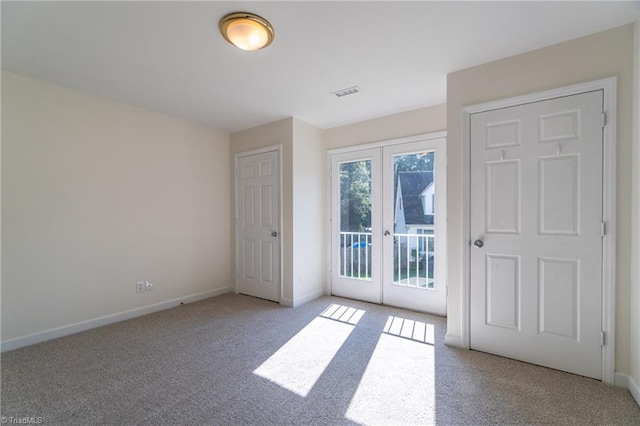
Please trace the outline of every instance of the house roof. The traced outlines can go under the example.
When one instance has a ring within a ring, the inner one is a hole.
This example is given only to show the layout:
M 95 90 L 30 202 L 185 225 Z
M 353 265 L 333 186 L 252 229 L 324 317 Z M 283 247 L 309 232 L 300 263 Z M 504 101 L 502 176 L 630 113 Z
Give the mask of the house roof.
M 433 172 L 424 172 L 413 171 L 409 172 L 398 172 L 399 187 L 401 191 L 401 195 L 405 218 L 406 225 L 433 225 L 433 215 L 425 215 L 421 198 L 422 193 L 433 181 Z

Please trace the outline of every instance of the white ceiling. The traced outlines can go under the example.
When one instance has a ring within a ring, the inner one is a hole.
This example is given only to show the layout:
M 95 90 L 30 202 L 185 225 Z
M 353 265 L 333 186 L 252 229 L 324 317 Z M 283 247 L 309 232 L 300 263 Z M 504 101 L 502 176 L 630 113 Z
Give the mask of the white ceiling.
M 633 22 L 639 17 L 640 2 L 231 2 L 1 2 L 2 68 L 228 131 L 237 131 L 293 115 L 322 129 L 445 102 L 447 73 Z M 276 36 L 272 46 L 257 52 L 243 52 L 224 41 L 216 26 L 221 16 L 236 11 L 249 11 L 267 18 L 275 28 Z M 338 99 L 329 93 L 356 84 L 363 92 Z

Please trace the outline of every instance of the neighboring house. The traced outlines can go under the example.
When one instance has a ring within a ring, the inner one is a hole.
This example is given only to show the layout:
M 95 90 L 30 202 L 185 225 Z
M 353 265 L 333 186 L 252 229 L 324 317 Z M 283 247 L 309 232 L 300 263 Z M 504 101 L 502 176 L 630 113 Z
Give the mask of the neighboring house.
M 398 172 L 397 177 L 396 199 L 395 206 L 395 234 L 433 234 L 434 226 L 434 191 L 433 172 L 426 172 L 413 171 L 409 172 Z
M 434 235 L 434 191 L 433 172 L 410 171 L 397 173 L 397 181 L 395 209 L 395 232 L 401 253 L 407 252 L 408 259 L 414 261 L 420 258 L 425 261 L 427 252 L 433 254 L 433 240 L 429 241 L 427 237 L 421 235 Z

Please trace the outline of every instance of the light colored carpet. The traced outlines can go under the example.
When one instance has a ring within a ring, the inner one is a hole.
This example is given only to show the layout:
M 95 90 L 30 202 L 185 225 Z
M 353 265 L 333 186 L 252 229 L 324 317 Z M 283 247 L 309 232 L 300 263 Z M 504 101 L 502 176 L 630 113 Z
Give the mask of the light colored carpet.
M 452 349 L 443 345 L 446 327 L 444 318 L 327 296 L 293 309 L 250 297 L 230 294 L 1 354 L 2 417 L 41 416 L 45 425 L 125 425 L 378 424 L 401 425 L 426 424 L 458 425 L 503 424 L 640 424 L 640 409 L 627 391 L 582 377 L 477 352 Z

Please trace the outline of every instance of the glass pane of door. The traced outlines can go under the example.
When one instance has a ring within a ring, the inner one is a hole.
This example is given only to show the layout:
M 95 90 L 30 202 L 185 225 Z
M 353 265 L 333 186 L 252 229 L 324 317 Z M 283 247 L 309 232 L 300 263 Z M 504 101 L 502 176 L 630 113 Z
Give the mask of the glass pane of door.
M 340 262 L 339 277 L 371 281 L 372 277 L 372 225 L 371 227 L 372 188 L 371 159 L 339 164 L 340 191 L 339 196 L 340 215 L 339 236 Z
M 417 153 L 393 155 L 394 187 L 393 280 L 394 285 L 424 289 L 434 289 L 435 246 L 434 242 L 435 218 L 435 198 L 434 151 L 426 151 Z

